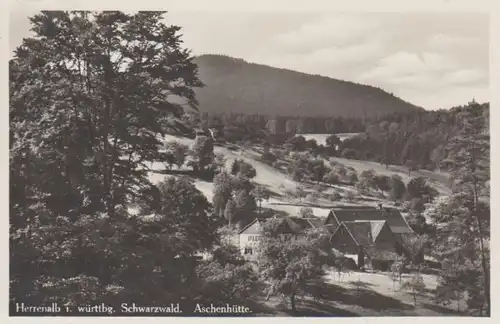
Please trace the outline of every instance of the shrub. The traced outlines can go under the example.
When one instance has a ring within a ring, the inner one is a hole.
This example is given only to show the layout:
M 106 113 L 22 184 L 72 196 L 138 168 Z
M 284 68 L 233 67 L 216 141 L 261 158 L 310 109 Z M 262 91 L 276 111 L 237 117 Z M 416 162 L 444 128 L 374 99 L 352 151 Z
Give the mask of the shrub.
M 323 178 L 323 181 L 330 184 L 338 184 L 340 183 L 340 179 L 338 175 L 335 171 L 330 171 L 330 172 L 326 174 Z
M 344 196 L 345 199 L 349 201 L 353 201 L 355 200 L 357 195 L 352 191 L 347 191 Z
M 342 197 L 339 192 L 335 191 L 330 195 L 330 200 L 333 201 L 338 201 L 342 199 Z
M 314 213 L 312 208 L 308 207 L 302 207 L 299 212 L 299 216 L 303 218 L 310 218 L 314 217 Z

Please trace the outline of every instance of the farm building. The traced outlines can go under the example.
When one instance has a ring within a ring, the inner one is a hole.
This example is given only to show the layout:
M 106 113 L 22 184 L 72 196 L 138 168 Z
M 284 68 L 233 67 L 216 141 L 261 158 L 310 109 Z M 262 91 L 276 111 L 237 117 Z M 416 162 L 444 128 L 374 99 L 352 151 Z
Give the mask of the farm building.
M 322 219 L 314 218 L 283 217 L 281 217 L 282 222 L 279 229 L 280 235 L 283 240 L 292 240 L 300 238 L 304 233 L 304 231 L 308 229 L 322 227 L 324 223 L 320 220 Z M 247 260 L 256 260 L 256 250 L 261 236 L 260 231 L 262 225 L 265 220 L 261 219 L 255 219 L 238 233 L 239 235 L 239 247 L 242 254 Z
M 359 268 L 370 265 L 378 268 L 384 267 L 384 263 L 393 257 L 397 257 L 396 249 L 397 241 L 390 229 L 386 221 L 352 221 L 348 222 L 342 222 L 334 233 L 331 238 L 332 247 L 346 255 L 355 256 L 354 259 Z M 370 264 L 365 264 L 366 259 Z
M 384 208 L 381 206 L 378 208 L 366 208 L 332 209 L 325 221 L 325 225 L 332 234 L 332 247 L 343 253 L 352 257 L 359 267 L 370 266 L 376 268 L 385 268 L 400 255 L 405 253 L 404 249 L 401 243 L 401 235 L 414 233 L 411 228 L 398 210 L 394 208 Z
M 381 206 L 378 208 L 371 207 L 367 208 L 340 208 L 332 209 L 325 220 L 325 224 L 332 233 L 339 227 L 342 222 L 363 221 L 386 221 L 392 233 L 397 234 L 407 234 L 413 232 L 408 224 L 398 209 L 394 208 L 386 208 Z
M 288 240 L 299 239 L 307 229 L 325 227 L 331 234 L 331 247 L 354 261 L 359 268 L 369 266 L 375 268 L 384 269 L 400 255 L 405 252 L 401 243 L 401 235 L 414 233 L 399 211 L 393 208 L 353 207 L 332 209 L 325 219 L 316 218 L 282 217 L 279 231 L 282 238 Z M 260 230 L 265 219 L 256 219 L 240 231 L 236 240 L 243 256 L 248 260 L 256 260 L 256 250 L 261 237 Z

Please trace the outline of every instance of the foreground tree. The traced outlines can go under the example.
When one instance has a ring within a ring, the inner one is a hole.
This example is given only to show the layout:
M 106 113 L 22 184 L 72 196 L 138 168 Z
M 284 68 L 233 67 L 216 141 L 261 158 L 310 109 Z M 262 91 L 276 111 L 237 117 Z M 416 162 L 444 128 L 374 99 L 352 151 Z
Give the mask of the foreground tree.
M 96 209 L 101 209 L 97 205 L 103 204 L 111 218 L 117 205 L 124 205 L 125 196 L 138 195 L 137 188 L 151 185 L 145 176 L 145 162 L 164 161 L 164 155 L 160 152 L 161 142 L 156 135 L 165 135 L 169 118 L 181 116 L 183 110 L 181 105 L 168 101 L 169 95 L 175 95 L 196 109 L 193 87 L 202 85 L 197 76 L 197 68 L 188 52 L 180 47 L 179 28 L 175 26 L 168 27 L 162 23 L 163 12 L 143 12 L 132 15 L 111 11 L 96 13 L 59 11 L 42 13 L 31 18 L 34 36 L 23 41 L 10 65 L 10 112 L 13 145 L 11 149 L 16 165 L 30 162 L 22 160 L 21 150 L 36 150 L 39 160 L 50 161 L 44 170 L 62 170 L 61 177 L 54 177 L 52 183 L 63 192 L 61 199 L 72 205 L 74 200 L 85 200 Z
M 261 280 L 267 284 L 267 291 L 268 295 L 280 294 L 289 298 L 292 310 L 296 312 L 296 296 L 306 291 L 307 285 L 314 281 L 321 281 L 325 272 L 325 267 L 329 265 L 333 265 L 334 258 L 329 243 L 329 236 L 327 232 L 322 230 L 314 230 L 306 232 L 304 237 L 291 241 L 283 239 L 280 232 L 280 226 L 283 219 L 269 219 L 262 228 L 262 238 L 260 242 L 259 249 L 258 265 L 261 270 Z
M 434 255 L 443 263 L 444 271 L 441 276 L 438 288 L 442 300 L 450 298 L 450 293 L 454 294 L 467 295 L 467 304 L 477 304 L 482 300 L 485 305 L 480 309 L 486 309 L 486 313 L 489 314 L 488 304 L 489 288 L 485 291 L 485 281 L 489 283 L 489 270 L 490 264 L 488 243 L 490 233 L 485 231 L 489 228 L 489 207 L 483 203 L 474 210 L 472 199 L 468 195 L 459 193 L 449 197 L 440 197 L 426 209 L 425 216 L 431 219 L 436 226 L 435 235 L 432 243 Z M 484 259 L 487 272 L 485 272 L 482 263 Z M 481 225 L 482 232 L 478 227 L 478 220 Z M 482 289 L 477 290 L 479 282 Z M 473 293 L 465 294 L 468 290 Z
M 133 14 L 112 11 L 98 12 L 41 12 L 31 19 L 34 36 L 25 39 L 10 62 L 10 172 L 11 186 L 10 231 L 11 253 L 11 300 L 39 304 L 52 301 L 75 304 L 130 300 L 151 303 L 189 297 L 190 274 L 194 268 L 191 256 L 211 245 L 211 222 L 207 215 L 208 203 L 192 184 L 182 180 L 169 180 L 158 187 L 153 185 L 147 177 L 147 166 L 154 161 L 165 162 L 161 139 L 168 130 L 168 120 L 181 115 L 183 111 L 180 101 L 196 108 L 193 88 L 201 85 L 190 53 L 181 47 L 179 27 L 166 25 L 162 23 L 163 12 L 141 12 Z M 137 217 L 130 217 L 129 202 L 138 202 L 141 211 Z
M 233 302 L 237 299 L 239 303 L 244 303 L 246 299 L 255 294 L 258 287 L 258 276 L 253 269 L 251 264 L 245 262 L 238 248 L 229 242 L 223 240 L 214 247 L 212 260 L 203 263 L 197 267 L 197 274 L 201 281 L 201 287 L 199 287 L 204 296 L 211 296 L 209 302 Z
M 488 316 L 491 310 L 490 291 L 489 243 L 490 231 L 490 216 L 489 205 L 486 201 L 489 197 L 490 163 L 490 143 L 488 118 L 484 118 L 486 109 L 474 101 L 469 103 L 458 116 L 460 123 L 460 131 L 458 135 L 450 140 L 450 144 L 446 147 L 447 158 L 444 162 L 452 176 L 454 191 L 454 195 L 447 201 L 442 201 L 431 209 L 431 214 L 435 221 L 441 225 L 437 230 L 446 233 L 462 244 L 454 246 L 463 246 L 464 250 L 455 251 L 463 256 L 468 256 L 467 263 L 479 263 L 482 271 L 482 293 L 486 302 L 486 310 Z M 475 251 L 470 254 L 465 252 L 471 249 Z M 445 242 L 439 242 L 445 246 Z

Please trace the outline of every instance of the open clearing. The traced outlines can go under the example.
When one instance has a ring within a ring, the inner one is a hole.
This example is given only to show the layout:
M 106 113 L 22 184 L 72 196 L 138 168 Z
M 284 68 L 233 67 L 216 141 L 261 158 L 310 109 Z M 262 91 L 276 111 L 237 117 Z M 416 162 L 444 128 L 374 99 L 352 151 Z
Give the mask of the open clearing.
M 448 185 L 449 181 L 446 173 L 435 172 L 426 170 L 412 171 L 409 177 L 407 169 L 403 166 L 389 165 L 387 169 L 384 165 L 376 162 L 348 159 L 337 157 L 332 157 L 329 159 L 354 168 L 359 173 L 370 169 L 374 170 L 377 174 L 390 176 L 396 174 L 400 176 L 405 183 L 408 183 L 412 178 L 421 176 L 427 178 L 429 182 L 440 194 L 445 195 L 451 194 L 451 190 Z
M 220 146 L 215 146 L 214 152 L 223 154 L 226 160 L 226 166 L 228 170 L 235 159 L 241 159 L 250 164 L 256 169 L 257 174 L 253 181 L 266 187 L 273 195 L 270 199 L 262 203 L 262 207 L 287 213 L 292 216 L 298 215 L 301 208 L 305 206 L 311 206 L 316 217 L 326 217 L 330 209 L 336 205 L 376 205 L 377 199 L 366 197 L 364 201 L 350 202 L 332 202 L 325 198 L 335 190 L 340 193 L 344 193 L 348 191 L 356 191 L 355 187 L 336 185 L 325 189 L 320 197 L 313 203 L 306 199 L 299 201 L 286 196 L 286 192 L 294 191 L 299 184 L 288 175 L 272 167 L 257 160 L 259 153 L 250 149 L 243 149 L 239 147 L 233 150 Z M 423 176 L 429 178 L 432 185 L 443 195 L 449 194 L 450 190 L 446 184 L 446 175 L 435 172 L 425 171 L 413 171 L 410 177 L 403 166 L 389 166 L 388 170 L 384 165 L 375 162 L 354 160 L 334 157 L 329 159 L 354 168 L 359 173 L 363 171 L 373 169 L 376 173 L 390 176 L 394 174 L 400 175 L 406 183 L 414 176 Z M 153 163 L 149 175 L 150 180 L 154 183 L 158 183 L 168 175 L 158 172 L 166 170 L 162 163 Z M 197 179 L 194 184 L 211 202 L 213 195 L 213 183 Z M 195 141 L 189 138 L 167 135 L 163 141 L 176 141 L 190 147 Z M 312 191 L 312 185 L 308 185 L 305 190 Z M 326 134 L 307 134 L 313 136 Z M 345 136 L 352 136 L 356 133 L 352 133 Z
M 332 134 L 298 134 L 295 136 L 302 136 L 307 140 L 313 139 L 316 140 L 317 144 L 320 145 L 326 145 L 326 140 L 328 137 L 332 135 Z M 340 133 L 338 134 L 333 134 L 335 135 L 342 141 L 348 138 L 358 135 L 360 133 Z

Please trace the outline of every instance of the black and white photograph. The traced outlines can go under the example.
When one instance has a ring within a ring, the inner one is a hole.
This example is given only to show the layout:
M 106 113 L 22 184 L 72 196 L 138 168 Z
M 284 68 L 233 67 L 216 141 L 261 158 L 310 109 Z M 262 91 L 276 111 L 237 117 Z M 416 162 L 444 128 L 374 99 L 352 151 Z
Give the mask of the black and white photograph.
M 9 228 L 8 257 L 8 310 L 11 317 L 491 317 L 490 248 L 490 14 L 487 10 L 367 11 L 338 11 L 320 1 L 311 1 L 309 10 L 250 10 L 251 4 L 240 10 L 222 10 L 222 1 L 213 1 L 210 11 L 158 1 L 157 7 L 134 10 L 111 6 L 103 10 L 87 9 L 75 1 L 11 1 L 8 14 Z

